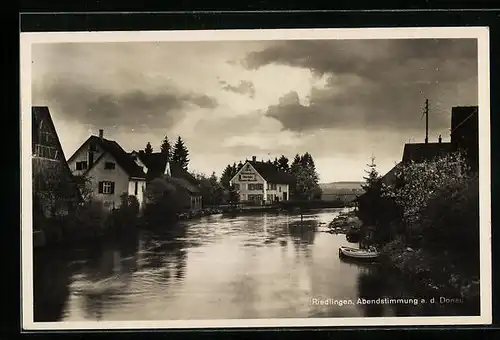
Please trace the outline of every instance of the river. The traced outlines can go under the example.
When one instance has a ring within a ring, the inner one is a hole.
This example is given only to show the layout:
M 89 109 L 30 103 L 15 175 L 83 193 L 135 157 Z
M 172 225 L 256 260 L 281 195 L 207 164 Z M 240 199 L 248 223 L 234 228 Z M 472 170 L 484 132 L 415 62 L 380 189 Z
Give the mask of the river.
M 165 227 L 164 231 L 135 231 L 112 240 L 103 240 L 95 244 L 78 246 L 66 251 L 45 249 L 37 250 L 34 255 L 34 321 L 92 321 L 210 319 L 404 316 L 433 315 L 460 315 L 459 308 L 448 305 L 412 303 L 407 298 L 422 298 L 413 287 L 400 278 L 383 275 L 376 265 L 348 263 L 338 259 L 338 248 L 342 245 L 349 245 L 344 235 L 328 233 L 327 225 L 342 209 L 325 209 L 306 214 L 302 223 L 299 215 L 264 213 L 235 216 L 214 215 Z M 374 299 L 383 298 L 402 298 L 396 303 L 362 304 L 357 298 Z

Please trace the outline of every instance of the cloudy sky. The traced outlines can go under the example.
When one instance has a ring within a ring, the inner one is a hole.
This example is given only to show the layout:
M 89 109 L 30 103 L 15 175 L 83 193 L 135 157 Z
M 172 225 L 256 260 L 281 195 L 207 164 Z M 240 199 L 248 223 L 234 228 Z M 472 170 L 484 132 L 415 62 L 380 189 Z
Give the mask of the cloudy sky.
M 310 152 L 313 156 L 322 182 L 361 180 L 371 156 L 375 157 L 380 172 L 384 173 L 400 160 L 405 141 L 423 142 L 425 135 L 425 120 L 421 118 L 426 97 L 430 101 L 430 141 L 437 140 L 439 133 L 448 141 L 451 107 L 458 105 L 477 105 L 477 43 L 471 39 L 399 39 L 395 40 L 327 40 L 172 42 L 87 43 L 64 43 L 36 44 L 32 46 L 32 105 L 49 105 L 67 159 L 91 135 L 104 128 L 105 137 L 115 140 L 127 151 L 142 149 L 149 140 L 157 152 L 165 133 L 172 141 L 181 135 L 190 151 L 190 170 L 210 174 L 213 170 L 219 175 L 227 164 L 255 156 L 265 159 L 283 154 L 292 159 L 296 153 Z

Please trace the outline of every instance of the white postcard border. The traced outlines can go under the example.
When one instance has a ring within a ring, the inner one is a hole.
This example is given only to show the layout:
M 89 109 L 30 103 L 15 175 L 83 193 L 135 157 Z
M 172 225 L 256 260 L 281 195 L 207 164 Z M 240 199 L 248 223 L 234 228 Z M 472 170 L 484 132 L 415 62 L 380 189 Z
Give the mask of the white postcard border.
M 345 29 L 286 29 L 174 31 L 72 32 L 39 32 L 21 33 L 20 39 L 21 143 L 21 188 L 22 192 L 21 211 L 21 238 L 22 326 L 24 330 L 116 329 L 141 329 L 156 328 L 166 329 L 274 327 L 384 326 L 465 325 L 492 324 L 491 245 L 490 140 L 489 47 L 489 31 L 487 27 L 419 27 L 417 28 L 367 28 Z M 433 317 L 321 318 L 245 319 L 212 320 L 122 321 L 118 322 L 104 321 L 74 322 L 33 322 L 33 279 L 32 198 L 31 121 L 31 45 L 35 43 L 86 42 L 195 41 L 293 40 L 322 39 L 414 39 L 416 38 L 474 38 L 478 40 L 478 97 L 479 111 L 480 209 L 480 289 L 481 299 L 480 316 L 468 317 Z

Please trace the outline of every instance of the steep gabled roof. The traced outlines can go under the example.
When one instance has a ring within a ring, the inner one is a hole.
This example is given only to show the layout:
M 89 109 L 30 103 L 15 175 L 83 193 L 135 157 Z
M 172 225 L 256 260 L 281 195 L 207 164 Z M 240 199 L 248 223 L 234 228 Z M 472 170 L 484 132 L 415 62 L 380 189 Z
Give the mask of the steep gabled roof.
M 142 163 L 147 167 L 146 178 L 149 180 L 163 176 L 166 166 L 166 159 L 163 154 L 159 153 L 155 153 L 147 154 L 142 151 L 138 151 L 137 155 Z
M 402 162 L 398 162 L 400 163 L 395 164 L 393 168 L 392 168 L 384 175 L 380 179 L 382 183 L 387 185 L 391 184 L 395 183 L 393 182 L 397 179 L 396 177 L 397 171 L 401 169 L 403 167 L 403 163 Z
M 49 129 L 53 132 L 57 146 L 59 157 L 60 160 L 66 163 L 66 159 L 65 159 L 63 150 L 54 124 L 48 107 L 44 106 L 32 106 L 32 134 L 35 130 L 35 129 L 39 128 L 42 122 L 49 124 Z M 32 144 L 35 144 L 37 142 L 32 138 Z M 70 170 L 69 167 L 68 165 L 68 170 Z
M 279 184 L 294 184 L 295 180 L 294 176 L 283 171 L 279 171 L 275 165 L 268 162 L 250 161 L 245 162 L 251 164 L 255 169 L 268 183 Z
M 72 191 L 75 195 L 75 199 L 78 201 L 83 201 L 80 191 L 73 175 L 65 158 L 61 143 L 54 124 L 48 106 L 32 106 L 32 137 L 36 135 L 35 133 L 35 129 L 39 128 L 43 121 L 44 122 L 49 125 L 49 128 L 54 135 L 54 138 L 58 152 L 58 157 L 60 162 L 63 167 L 65 172 L 72 187 Z M 41 160 L 36 161 L 33 158 L 32 163 L 33 168 L 38 166 Z M 37 142 L 33 137 L 32 139 L 32 147 Z
M 402 161 L 406 163 L 411 161 L 419 163 L 425 161 L 431 161 L 437 157 L 445 155 L 452 152 L 452 143 L 408 143 L 405 144 Z
M 177 177 L 169 177 L 166 179 L 167 183 L 172 183 L 183 188 L 188 191 L 192 194 L 196 194 L 200 193 L 200 192 L 199 188 L 186 179 Z
M 76 154 L 80 151 L 83 146 L 88 144 L 93 145 L 97 145 L 101 147 L 105 153 L 109 154 L 115 159 L 118 164 L 130 177 L 141 178 L 146 178 L 144 171 L 138 166 L 132 158 L 117 142 L 96 136 L 92 135 L 82 145 L 75 153 L 70 159 L 70 160 L 74 158 Z M 87 171 L 89 171 L 98 163 L 99 159 L 97 159 L 94 163 Z
M 148 154 L 143 151 L 140 151 L 137 153 L 139 158 L 144 164 L 147 168 L 147 178 L 152 179 L 160 177 L 164 175 L 167 163 L 167 159 L 161 152 L 153 153 Z M 191 184 L 191 185 L 196 186 L 199 184 L 195 177 L 191 175 L 188 171 L 184 170 L 181 165 L 172 161 L 168 161 L 169 164 L 171 177 L 176 178 L 183 179 Z
M 147 170 L 146 179 L 151 180 L 161 177 L 165 174 L 165 170 L 167 166 L 167 158 L 160 152 L 146 153 L 142 150 L 136 153 L 141 161 L 146 166 Z M 184 183 L 183 186 L 192 193 L 199 192 L 198 188 L 199 182 L 196 178 L 187 171 L 183 169 L 181 165 L 175 162 L 170 161 L 168 162 L 170 169 L 170 177 L 181 180 L 176 182 L 176 184 L 180 184 Z

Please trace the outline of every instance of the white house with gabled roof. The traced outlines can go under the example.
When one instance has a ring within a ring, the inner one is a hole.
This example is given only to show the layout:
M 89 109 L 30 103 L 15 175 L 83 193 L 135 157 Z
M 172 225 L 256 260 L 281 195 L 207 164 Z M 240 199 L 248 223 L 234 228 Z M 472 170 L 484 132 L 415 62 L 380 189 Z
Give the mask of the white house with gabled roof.
M 296 179 L 290 174 L 279 170 L 276 166 L 270 162 L 257 161 L 254 155 L 251 161 L 247 160 L 241 168 L 229 182 L 234 186 L 238 193 L 240 202 L 246 202 L 254 204 L 270 204 L 281 201 L 286 201 L 290 199 L 290 188 Z

